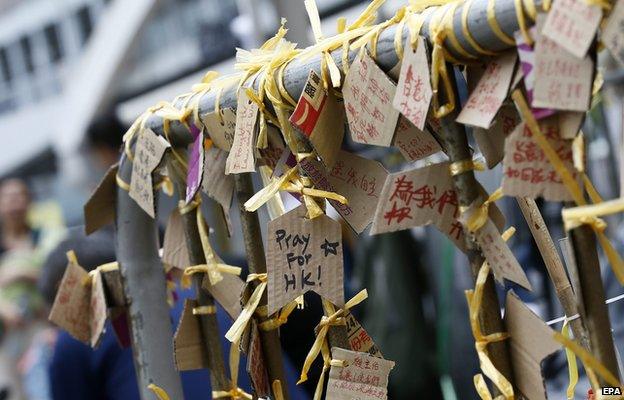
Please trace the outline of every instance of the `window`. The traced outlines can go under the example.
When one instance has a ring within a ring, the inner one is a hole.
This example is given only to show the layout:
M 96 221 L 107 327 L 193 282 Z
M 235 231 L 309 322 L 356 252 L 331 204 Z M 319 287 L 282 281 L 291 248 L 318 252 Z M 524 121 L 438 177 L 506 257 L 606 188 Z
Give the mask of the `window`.
M 44 29 L 44 34 L 49 56 L 51 62 L 55 63 L 59 61 L 63 58 L 63 54 L 60 42 L 60 38 L 57 24 L 49 24 Z
M 78 22 L 81 38 L 81 43 L 84 44 L 87 40 L 92 32 L 93 24 L 91 13 L 87 5 L 79 8 L 76 15 Z
M 11 81 L 12 75 L 11 70 L 9 64 L 8 56 L 6 48 L 0 48 L 0 70 L 2 75 L 2 79 L 7 83 Z
M 19 43 L 23 56 L 24 60 L 24 64 L 27 72 L 31 73 L 34 72 L 34 67 L 32 47 L 31 40 L 28 36 L 25 36 L 20 39 Z

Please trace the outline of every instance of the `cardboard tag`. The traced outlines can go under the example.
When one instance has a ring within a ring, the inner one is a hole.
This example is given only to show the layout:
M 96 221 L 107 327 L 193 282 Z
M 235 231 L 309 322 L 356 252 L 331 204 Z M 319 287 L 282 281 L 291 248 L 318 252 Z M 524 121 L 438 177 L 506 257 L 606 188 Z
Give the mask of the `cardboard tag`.
M 121 273 L 118 268 L 114 270 L 108 271 L 102 273 L 102 280 L 105 288 L 105 292 L 107 295 L 107 303 L 109 308 L 124 308 L 128 305 L 126 299 L 122 280 Z
M 111 325 L 117 341 L 121 348 L 130 348 L 131 344 L 130 325 L 129 327 L 128 318 L 129 318 L 127 308 L 123 307 L 110 308 L 110 315 Z
M 398 121 L 394 141 L 394 146 L 398 148 L 403 156 L 408 161 L 415 161 L 429 156 L 443 150 L 439 143 L 427 129 L 421 131 L 405 118 L 401 116 Z
M 388 374 L 394 368 L 395 362 L 374 357 L 366 353 L 356 352 L 334 347 L 331 349 L 332 359 L 346 361 L 346 366 L 342 367 L 338 366 L 331 366 L 327 390 L 327 399 L 338 400 L 366 400 L 387 399 Z
M 87 201 L 84 206 L 85 230 L 86 234 L 89 235 L 104 226 L 114 222 L 115 218 L 116 194 L 116 176 L 118 169 L 118 164 L 115 164 L 109 169 Z
M 503 161 L 503 174 L 502 185 L 503 193 L 508 196 L 514 196 L 535 198 L 540 197 L 550 201 L 571 201 L 572 197 L 565 187 L 556 171 L 543 152 L 524 123 L 520 123 L 506 140 L 505 145 L 505 155 Z M 571 173 L 576 174 L 573 164 L 572 153 L 572 141 L 560 139 L 552 130 L 542 129 L 543 133 Z
M 99 270 L 95 270 L 92 279 L 90 302 L 90 343 L 93 348 L 98 346 L 104 331 L 104 329 L 107 317 L 107 307 L 106 300 L 101 272 Z
M 574 139 L 578 134 L 585 116 L 585 112 L 575 112 L 569 111 L 567 112 L 561 112 L 557 113 L 557 122 L 558 136 L 563 139 Z
M 150 217 L 155 218 L 154 201 L 154 192 L 152 180 L 152 173 L 161 161 L 165 151 L 170 145 L 165 139 L 157 135 L 151 129 L 145 129 L 139 132 L 139 136 L 136 143 L 131 178 L 129 195 Z
M 163 244 L 162 261 L 165 265 L 183 270 L 190 266 L 190 261 L 187 247 L 182 219 L 177 208 L 175 208 L 171 213 L 169 217 L 165 231 Z
M 267 166 L 272 170 L 276 169 L 279 162 L 285 151 L 291 152 L 286 147 L 279 130 L 271 125 L 267 125 L 267 147 L 263 149 L 258 149 L 260 156 L 258 161 L 258 165 Z
M 342 89 L 349 128 L 354 142 L 390 147 L 398 119 L 399 113 L 392 105 L 392 101 L 395 95 L 396 89 L 395 85 L 376 64 L 366 51 L 361 51 L 351 66 Z
M 319 76 L 311 69 L 308 79 L 296 106 L 289 121 L 307 137 L 321 160 L 327 168 L 333 167 L 344 136 L 344 108 L 336 99 L 332 92 L 325 90 Z
M 211 147 L 205 151 L 205 157 L 204 174 L 202 188 L 205 193 L 219 203 L 223 208 L 225 213 L 229 213 L 232 201 L 234 186 L 234 180 L 233 176 L 225 175 L 225 171 L 226 161 L 228 156 L 226 152 L 215 147 Z
M 480 127 L 485 129 L 489 128 L 496 114 L 507 96 L 516 63 L 517 55 L 515 52 L 508 52 L 489 62 L 486 69 L 475 88 L 471 93 L 466 103 L 455 121 L 463 124 Z
M 366 353 L 379 358 L 383 358 L 382 354 L 377 346 L 367 332 L 355 318 L 351 312 L 347 312 L 345 319 L 348 340 L 350 347 L 353 351 Z
M 324 214 L 311 220 L 305 217 L 307 209 L 303 205 L 268 223 L 267 263 L 268 275 L 268 314 L 272 314 L 291 301 L 310 290 L 314 291 L 339 307 L 344 305 L 342 236 L 340 224 Z
M 248 352 L 246 370 L 250 376 L 255 395 L 259 398 L 263 398 L 268 397 L 270 393 L 270 389 L 266 366 L 264 360 L 262 345 L 258 328 L 256 322 L 252 319 L 250 336 L 251 335 Z
M 422 37 L 419 37 L 416 51 L 411 50 L 411 46 L 407 46 L 405 50 L 400 74 L 395 95 L 393 101 L 393 106 L 417 128 L 421 131 L 424 129 L 430 103 L 433 94 L 430 81 L 429 64 L 427 58 L 427 52 L 425 42 Z
M 624 0 L 617 0 L 614 7 L 611 11 L 604 27 L 601 32 L 601 38 L 602 42 L 609 50 L 614 58 L 624 65 Z
M 48 319 L 61 328 L 67 331 L 71 336 L 84 343 L 89 344 L 91 340 L 90 321 L 91 293 L 91 289 L 90 285 L 85 285 L 89 278 L 88 273 L 79 265 L 72 263 L 68 263 Z
M 507 244 L 502 238 L 500 233 L 492 221 L 488 219 L 484 226 L 475 233 L 475 239 L 479 245 L 484 256 L 491 267 L 495 277 L 498 282 L 504 285 L 504 279 L 514 282 L 529 290 L 533 290 L 525 273 Z
M 592 86 L 593 62 L 588 56 L 580 60 L 543 35 L 540 35 L 535 44 L 535 79 L 532 106 L 537 107 L 576 111 L 588 111 Z
M 473 128 L 473 135 L 482 153 L 486 160 L 487 167 L 491 169 L 499 163 L 504 158 L 504 146 L 506 137 L 514 130 L 521 120 L 514 106 L 507 106 L 503 105 L 499 111 L 492 126 L 488 129 L 478 128 Z
M 602 15 L 602 9 L 597 5 L 589 5 L 585 0 L 555 0 L 547 15 L 545 23 L 541 33 L 553 41 L 558 45 L 579 59 L 582 59 L 586 55 L 590 45 L 596 34 Z
M 541 372 L 541 363 L 548 356 L 561 349 L 561 345 L 553 339 L 553 331 L 518 298 L 512 291 L 507 293 L 504 321 L 505 319 L 506 330 L 510 336 L 508 340 L 512 365 L 514 365 L 514 384 L 527 399 L 538 400 L 547 400 L 545 382 Z
M 387 170 L 378 162 L 341 150 L 333 169 L 327 174 L 319 162 L 311 158 L 307 158 L 300 163 L 301 168 L 312 181 L 316 188 L 341 194 L 347 198 L 348 204 L 344 205 L 332 200 L 329 202 L 337 211 L 358 234 L 365 230 L 371 222 L 384 183 L 387 176 Z
M 255 171 L 255 162 L 254 153 L 257 130 L 258 107 L 248 96 L 244 88 L 241 88 L 238 95 L 236 118 L 236 125 L 234 138 L 226 164 L 226 174 L 234 174 Z
M 197 301 L 190 299 L 186 299 L 181 317 L 173 339 L 174 354 L 175 366 L 178 371 L 184 371 L 208 368 L 209 365 L 203 339 L 201 333 L 201 328 L 199 316 L 193 314 L 192 310 L 197 306 Z
M 202 287 L 207 290 L 224 309 L 234 321 L 239 315 L 242 308 L 240 298 L 245 286 L 245 282 L 238 276 L 230 274 L 222 274 L 223 279 L 214 285 L 211 285 L 207 274 L 202 281 Z
M 236 112 L 230 108 L 221 109 L 221 116 L 213 112 L 202 117 L 202 121 L 210 138 L 215 146 L 224 151 L 230 151 L 232 144 L 234 140 L 236 123 Z
M 199 189 L 200 188 L 203 176 L 204 162 L 204 133 L 191 124 L 190 129 L 191 134 L 194 138 L 190 151 L 187 176 L 186 181 L 187 186 L 186 189 L 186 197 L 185 199 L 187 204 L 191 202 Z

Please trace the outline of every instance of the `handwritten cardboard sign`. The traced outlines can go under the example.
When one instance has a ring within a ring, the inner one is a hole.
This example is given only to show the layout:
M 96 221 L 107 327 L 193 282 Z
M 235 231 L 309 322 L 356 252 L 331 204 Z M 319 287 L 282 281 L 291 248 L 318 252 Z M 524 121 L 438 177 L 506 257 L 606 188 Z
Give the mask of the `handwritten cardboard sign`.
M 513 75 L 517 57 L 516 52 L 508 52 L 489 62 L 485 70 L 461 111 L 456 120 L 460 123 L 483 128 L 489 128 L 496 114 L 501 106 L 507 95 Z
M 490 169 L 497 165 L 504 158 L 504 146 L 506 137 L 511 133 L 520 122 L 520 118 L 514 106 L 507 106 L 503 105 L 500 109 L 492 125 L 489 129 L 477 128 L 473 128 L 473 135 L 482 153 L 486 160 L 487 167 Z
M 104 226 L 114 222 L 115 217 L 116 193 L 116 176 L 118 169 L 118 164 L 115 164 L 109 169 L 87 201 L 84 206 L 85 230 L 86 234 L 89 235 Z
M 620 64 L 624 64 L 624 0 L 618 0 L 611 11 L 604 27 L 601 32 L 601 39 L 604 44 L 609 50 L 614 58 L 620 62 Z
M 585 57 L 598 28 L 602 15 L 602 10 L 599 5 L 589 5 L 585 0 L 555 0 L 551 8 L 548 13 L 542 30 L 542 34 L 579 59 Z
M 346 362 L 345 366 L 332 366 L 329 373 L 329 379 L 327 389 L 327 398 L 334 400 L 364 400 L 387 399 L 388 374 L 394 368 L 395 362 L 378 358 L 365 353 L 351 351 L 334 347 L 331 350 L 332 358 L 336 360 L 342 360 Z
M 427 129 L 421 130 L 408 121 L 405 117 L 401 116 L 398 121 L 394 141 L 394 146 L 398 148 L 405 159 L 409 161 L 415 161 L 429 156 L 442 150 L 439 143 Z
M 227 153 L 223 150 L 219 149 L 215 147 L 211 147 L 205 151 L 204 172 L 202 188 L 205 193 L 219 203 L 223 208 L 225 213 L 229 213 L 232 201 L 234 186 L 234 181 L 233 177 L 225 174 L 225 169 L 227 157 Z
M 268 275 L 268 311 L 270 315 L 305 292 L 312 290 L 339 306 L 344 305 L 343 275 L 343 257 L 342 240 L 340 224 L 324 214 L 314 219 L 305 218 L 307 208 L 303 205 L 269 222 L 268 227 L 267 252 L 266 256 Z
M 104 331 L 104 329 L 107 317 L 107 306 L 102 277 L 100 270 L 95 270 L 92 279 L 91 285 L 90 308 L 90 317 L 89 321 L 90 333 L 90 343 L 93 348 L 98 346 Z
M 512 134 L 507 137 L 505 144 L 505 155 L 503 161 L 503 173 L 502 188 L 505 195 L 536 198 L 540 197 L 552 201 L 568 201 L 573 199 L 565 187 L 558 174 L 541 149 L 524 123 L 520 123 Z M 571 173 L 575 174 L 572 155 L 572 142 L 558 138 L 555 130 L 543 129 L 541 130 Z
M 224 151 L 230 151 L 232 144 L 234 140 L 236 123 L 236 113 L 232 108 L 221 109 L 221 115 L 214 112 L 202 117 L 202 121 L 210 138 L 215 146 Z
M 505 319 L 506 331 L 510 334 L 509 345 L 511 360 L 514 367 L 514 384 L 527 399 L 546 400 L 546 391 L 544 379 L 541 373 L 541 364 L 546 357 L 561 349 L 561 345 L 553 339 L 553 331 L 518 298 L 512 291 L 507 293 L 504 321 Z
M 311 158 L 300 161 L 301 168 L 312 181 L 316 188 L 337 193 L 346 197 L 348 201 L 347 206 L 330 199 L 330 203 L 337 211 L 357 233 L 361 233 L 371 222 L 387 173 L 384 167 L 378 162 L 344 151 L 340 151 L 334 166 L 328 174 L 319 162 Z
M 170 213 L 164 235 L 162 257 L 162 262 L 169 267 L 174 267 L 183 270 L 190 266 L 190 262 L 188 250 L 186 242 L 182 219 L 177 208 Z
M 201 333 L 201 328 L 199 316 L 193 314 L 192 310 L 197 306 L 197 301 L 190 299 L 186 299 L 181 317 L 173 339 L 174 354 L 175 366 L 178 371 L 184 371 L 208 368 L 208 362 L 205 345 Z
M 85 343 L 90 344 L 91 340 L 90 316 L 91 300 L 91 286 L 84 283 L 89 281 L 88 273 L 80 266 L 70 262 L 66 269 L 49 316 L 49 320 L 68 332 L 72 336 L 78 340 Z
M 352 64 L 343 86 L 344 101 L 351 137 L 355 142 L 390 147 L 398 119 L 399 113 L 392 105 L 396 90 L 395 85 L 376 64 L 366 51 L 362 51 Z
M 190 129 L 191 134 L 194 138 L 190 151 L 186 181 L 187 186 L 186 189 L 186 195 L 185 199 L 187 204 L 192 201 L 200 187 L 202 182 L 204 166 L 204 132 L 199 130 L 198 128 L 191 124 Z
M 243 87 L 238 93 L 235 133 L 232 145 L 226 163 L 226 174 L 234 174 L 255 171 L 255 161 L 254 154 L 256 135 L 257 131 L 258 107 L 253 101 L 252 102 Z
M 250 338 L 246 369 L 251 379 L 255 394 L 259 398 L 264 398 L 269 396 L 270 390 L 269 382 L 266 365 L 265 365 L 261 339 L 260 338 L 260 334 L 256 322 L 252 319 L 251 325 Z
M 422 37 L 419 37 L 416 51 L 412 50 L 410 45 L 405 50 L 395 96 L 393 100 L 393 106 L 404 116 L 422 132 L 424 129 L 427 115 L 430 103 L 433 93 L 431 86 L 429 68 L 425 42 Z
M 350 347 L 353 351 L 367 353 L 376 357 L 383 358 L 382 354 L 377 346 L 367 332 L 355 318 L 351 312 L 347 312 L 345 316 L 345 320 L 347 332 L 347 336 Z
M 129 195 L 150 217 L 155 218 L 154 201 L 154 192 L 152 180 L 152 173 L 156 168 L 160 162 L 166 150 L 170 145 L 165 139 L 157 135 L 151 129 L 145 129 L 140 132 L 136 143 L 131 178 Z
M 592 85 L 593 61 L 587 56 L 580 59 L 569 53 L 544 35 L 540 35 L 535 44 L 535 77 L 532 106 L 534 107 L 576 111 L 585 111 L 589 108 Z
M 321 160 L 328 169 L 332 167 L 339 152 L 344 135 L 344 108 L 336 99 L 332 92 L 325 90 L 318 74 L 311 70 L 307 81 L 294 111 L 289 121 L 307 137 Z

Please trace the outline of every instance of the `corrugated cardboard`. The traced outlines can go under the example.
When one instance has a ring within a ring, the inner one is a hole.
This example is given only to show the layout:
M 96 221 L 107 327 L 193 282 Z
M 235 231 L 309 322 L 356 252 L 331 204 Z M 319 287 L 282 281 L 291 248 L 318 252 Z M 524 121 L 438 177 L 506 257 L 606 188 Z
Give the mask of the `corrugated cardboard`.
M 96 231 L 106 225 L 113 223 L 115 219 L 116 191 L 116 176 L 118 169 L 118 164 L 115 164 L 109 169 L 87 201 L 84 206 L 85 230 L 86 234 L 88 235 Z

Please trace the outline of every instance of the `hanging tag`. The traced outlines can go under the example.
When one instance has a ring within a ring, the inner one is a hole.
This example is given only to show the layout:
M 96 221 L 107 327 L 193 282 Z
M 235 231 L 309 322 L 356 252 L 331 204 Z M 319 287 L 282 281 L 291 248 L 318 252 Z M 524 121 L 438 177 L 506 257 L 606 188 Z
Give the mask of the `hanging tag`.
M 443 150 L 439 143 L 427 129 L 421 130 L 416 127 L 404 117 L 400 116 L 398 122 L 394 139 L 394 146 L 397 147 L 403 156 L 408 161 L 414 161 L 419 160 Z
M 601 32 L 601 40 L 603 43 L 609 50 L 614 58 L 624 65 L 624 0 L 618 0 L 615 4 L 614 8 L 611 11 L 604 27 Z
M 553 41 L 559 46 L 579 59 L 584 58 L 596 34 L 602 15 L 602 9 L 597 5 L 589 5 L 586 0 L 554 0 L 551 8 L 548 13 L 541 33 Z
M 534 107 L 576 111 L 588 111 L 592 86 L 593 62 L 589 57 L 579 59 L 569 53 L 554 42 L 541 34 L 535 44 L 535 79 L 532 106 Z
M 251 379 L 255 393 L 258 398 L 267 398 L 270 393 L 270 389 L 266 366 L 265 364 L 260 333 L 256 323 L 253 319 L 251 325 L 249 349 L 247 359 L 246 371 L 247 371 Z
M 116 164 L 109 169 L 96 188 L 84 206 L 85 230 L 86 234 L 88 235 L 96 231 L 102 227 L 109 224 L 114 223 L 115 218 L 116 192 L 116 176 L 118 169 L 118 164 Z
M 396 89 L 395 85 L 376 64 L 366 51 L 361 51 L 352 65 L 343 86 L 344 106 L 346 111 L 351 137 L 355 142 L 381 146 L 390 146 L 392 141 L 398 118 L 399 113 L 392 105 L 392 101 L 395 95 Z
M 267 125 L 267 147 L 263 149 L 257 149 L 260 156 L 258 163 L 259 166 L 266 166 L 275 171 L 278 164 L 285 151 L 291 151 L 286 146 L 282 138 L 280 131 L 272 125 Z
M 268 277 L 268 314 L 272 314 L 291 301 L 310 290 L 314 291 L 339 307 L 344 305 L 343 273 L 343 254 L 341 229 L 340 224 L 324 214 L 311 220 L 305 217 L 307 210 L 303 205 L 268 223 L 267 263 Z
M 245 287 L 245 283 L 239 276 L 226 273 L 223 274 L 223 279 L 214 285 L 211 285 L 208 275 L 205 275 L 202 283 L 202 287 L 209 292 L 234 321 L 242 311 L 240 297 Z M 218 257 L 218 262 L 222 263 L 222 261 Z
M 152 177 L 152 172 L 156 169 L 162 158 L 166 149 L 170 147 L 169 143 L 163 138 L 157 135 L 150 129 L 145 129 L 140 132 L 136 143 L 131 179 L 129 195 L 147 214 L 153 218 L 155 217 L 154 202 L 154 191 Z
M 235 136 L 226 163 L 226 174 L 234 174 L 255 171 L 255 165 L 254 150 L 257 133 L 258 105 L 253 102 L 246 93 L 245 88 L 241 88 L 238 95 Z
M 88 273 L 80 266 L 74 263 L 69 262 L 65 271 L 49 316 L 49 320 L 61 328 L 67 331 L 72 337 L 86 344 L 90 344 L 91 340 L 90 319 L 91 307 L 91 286 L 85 283 L 90 279 Z
M 486 129 L 489 128 L 496 114 L 507 96 L 516 63 L 517 55 L 515 52 L 508 52 L 489 62 L 486 69 L 475 88 L 471 93 L 466 103 L 455 121 L 464 124 L 479 127 Z
M 213 112 L 202 117 L 202 121 L 210 138 L 215 146 L 224 151 L 230 151 L 235 136 L 236 120 L 236 113 L 232 108 L 221 109 L 221 114 L 220 116 Z
M 329 379 L 327 389 L 327 399 L 338 400 L 351 400 L 355 399 L 362 400 L 384 400 L 388 398 L 387 394 L 388 378 L 390 371 L 394 368 L 395 362 L 374 357 L 366 353 L 356 352 L 347 350 L 340 348 L 334 347 L 331 349 L 332 359 L 344 361 L 346 365 L 342 366 L 332 365 L 329 374 Z
M 199 130 L 198 128 L 191 124 L 190 127 L 190 132 L 194 139 L 190 150 L 190 154 L 188 166 L 188 171 L 186 181 L 187 186 L 186 189 L 186 204 L 190 203 L 199 189 L 200 188 L 203 176 L 204 162 L 204 132 Z
M 352 228 L 358 234 L 365 230 L 371 222 L 387 173 L 381 163 L 341 150 L 333 169 L 328 174 L 319 162 L 310 157 L 300 161 L 300 167 L 312 181 L 315 188 L 340 194 L 348 200 L 348 204 L 344 205 L 331 199 L 330 203 Z
M 204 174 L 202 188 L 205 193 L 216 201 L 222 206 L 225 213 L 228 214 L 231 206 L 234 189 L 234 180 L 233 176 L 225 175 L 225 168 L 228 155 L 225 151 L 214 147 L 205 150 L 205 157 Z
M 503 160 L 504 152 L 505 139 L 515 128 L 521 122 L 520 117 L 514 106 L 504 106 L 499 111 L 492 126 L 488 129 L 478 128 L 473 128 L 473 135 L 482 153 L 486 160 L 487 167 L 491 169 L 496 166 L 499 162 Z
M 347 336 L 350 348 L 354 351 L 366 353 L 379 358 L 383 358 L 383 356 L 379 349 L 367 332 L 356 319 L 351 312 L 347 312 L 345 316 L 345 321 L 347 332 Z
M 324 165 L 329 169 L 334 165 L 337 155 L 340 150 L 344 134 L 344 107 L 338 103 L 332 92 L 325 90 L 319 76 L 311 69 L 308 79 L 294 111 L 290 118 L 290 122 L 307 137 Z
M 174 209 L 170 215 L 166 227 L 164 236 L 162 256 L 162 261 L 167 267 L 174 267 L 183 270 L 190 266 L 190 262 L 188 250 L 186 242 L 182 219 L 178 209 Z
M 102 278 L 100 270 L 96 270 L 93 275 L 92 280 L 90 302 L 90 343 L 92 348 L 96 348 L 99 344 L 104 332 L 105 325 L 107 317 L 107 307 Z
M 569 201 L 573 200 L 558 174 L 541 149 L 524 123 L 521 123 L 505 141 L 505 155 L 503 161 L 503 178 L 502 183 L 503 193 L 508 196 L 514 196 L 535 198 L 540 197 L 550 201 Z M 576 177 L 576 172 L 573 165 L 572 150 L 572 141 L 560 139 L 557 135 L 556 130 L 546 129 L 542 126 L 543 133 L 571 173 Z
M 431 86 L 429 69 L 425 42 L 422 37 L 419 37 L 416 51 L 412 50 L 410 45 L 405 51 L 399 78 L 397 85 L 396 93 L 393 100 L 393 106 L 404 116 L 421 131 L 424 130 L 427 115 L 433 92 Z
M 209 367 L 204 341 L 201 334 L 200 315 L 193 315 L 193 309 L 198 305 L 197 301 L 190 299 L 186 299 L 179 323 L 174 335 L 173 342 L 175 366 L 177 371 L 184 371 L 201 369 Z

